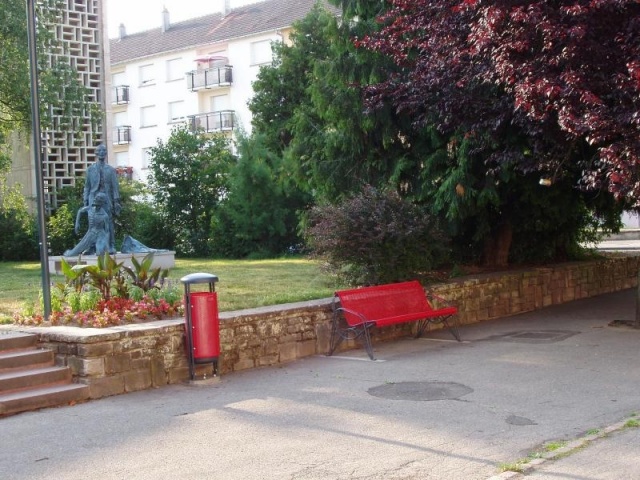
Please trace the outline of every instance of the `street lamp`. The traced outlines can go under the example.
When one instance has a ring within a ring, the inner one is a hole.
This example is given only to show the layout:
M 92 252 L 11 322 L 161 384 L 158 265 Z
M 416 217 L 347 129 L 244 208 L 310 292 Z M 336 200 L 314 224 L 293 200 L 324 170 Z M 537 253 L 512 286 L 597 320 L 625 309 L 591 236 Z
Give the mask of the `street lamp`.
M 35 0 L 27 0 L 27 16 L 30 71 L 31 109 L 34 167 L 35 166 L 37 197 L 37 210 L 41 267 L 44 318 L 48 319 L 51 312 L 51 302 L 48 257 L 48 251 L 45 212 L 45 207 L 42 156 L 42 147 L 39 102 L 38 77 L 37 47 L 36 36 Z

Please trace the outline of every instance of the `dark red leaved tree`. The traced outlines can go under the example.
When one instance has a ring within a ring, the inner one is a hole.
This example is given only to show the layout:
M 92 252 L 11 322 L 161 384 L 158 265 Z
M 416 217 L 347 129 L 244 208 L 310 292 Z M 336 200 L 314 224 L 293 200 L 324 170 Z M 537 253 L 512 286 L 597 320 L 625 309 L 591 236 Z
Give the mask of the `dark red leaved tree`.
M 549 175 L 561 176 L 567 170 L 582 171 L 582 186 L 592 189 L 605 188 L 630 205 L 640 208 L 640 4 L 637 0 L 493 1 L 471 0 L 393 0 L 391 9 L 378 18 L 383 26 L 378 34 L 359 40 L 359 45 L 389 55 L 403 69 L 369 90 L 371 107 L 390 100 L 399 111 L 412 115 L 418 125 L 435 124 L 443 133 L 460 132 L 479 136 L 479 149 L 486 148 L 488 167 L 517 162 L 523 170 L 538 170 Z M 505 132 L 514 128 L 527 142 L 504 143 Z

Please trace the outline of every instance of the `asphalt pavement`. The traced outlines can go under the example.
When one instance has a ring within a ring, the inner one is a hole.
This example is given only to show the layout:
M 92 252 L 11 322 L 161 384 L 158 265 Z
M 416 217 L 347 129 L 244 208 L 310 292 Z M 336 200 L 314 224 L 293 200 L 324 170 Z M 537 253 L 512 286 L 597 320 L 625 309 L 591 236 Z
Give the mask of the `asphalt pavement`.
M 157 479 L 330 479 L 371 480 L 529 478 L 542 479 L 640 479 L 640 428 L 635 426 L 640 418 L 640 332 L 624 323 L 635 318 L 636 290 L 628 290 L 461 328 L 463 343 L 453 342 L 447 332 L 435 332 L 424 338 L 374 344 L 377 361 L 370 361 L 362 348 L 331 357 L 313 356 L 286 365 L 231 373 L 213 383 L 176 385 L 101 399 L 81 404 L 20 414 L 0 419 L 0 478 L 4 480 Z M 506 468 L 524 471 L 500 473 Z

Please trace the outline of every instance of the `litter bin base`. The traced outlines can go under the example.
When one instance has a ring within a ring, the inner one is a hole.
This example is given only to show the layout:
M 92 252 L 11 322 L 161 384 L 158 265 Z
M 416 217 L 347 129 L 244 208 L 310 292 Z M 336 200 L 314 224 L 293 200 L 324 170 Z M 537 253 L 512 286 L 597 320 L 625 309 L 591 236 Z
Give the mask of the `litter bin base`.
M 209 364 L 213 363 L 217 365 L 218 361 L 218 357 L 210 357 L 208 358 L 195 358 L 194 360 L 194 364 L 200 365 L 201 364 Z
M 221 382 L 221 378 L 217 376 L 212 376 L 214 377 L 209 377 L 201 379 L 189 380 L 186 385 L 197 387 L 204 387 L 218 384 Z

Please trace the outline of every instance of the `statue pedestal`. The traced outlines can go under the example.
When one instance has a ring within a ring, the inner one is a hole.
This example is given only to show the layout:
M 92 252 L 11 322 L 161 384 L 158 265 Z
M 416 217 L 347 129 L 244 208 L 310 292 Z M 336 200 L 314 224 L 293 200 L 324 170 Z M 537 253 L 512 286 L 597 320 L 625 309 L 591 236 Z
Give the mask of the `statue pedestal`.
M 49 271 L 56 274 L 62 274 L 61 260 L 63 257 L 70 266 L 80 265 L 96 265 L 98 261 L 98 256 L 94 255 L 81 255 L 77 256 L 49 256 Z M 175 266 L 175 251 L 155 251 L 152 264 L 152 268 L 156 268 L 169 269 Z M 122 262 L 129 267 L 133 266 L 131 259 L 133 257 L 140 263 L 149 252 L 133 253 L 122 253 L 118 252 L 111 256 L 118 263 Z

